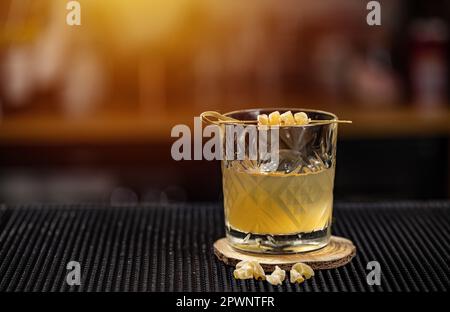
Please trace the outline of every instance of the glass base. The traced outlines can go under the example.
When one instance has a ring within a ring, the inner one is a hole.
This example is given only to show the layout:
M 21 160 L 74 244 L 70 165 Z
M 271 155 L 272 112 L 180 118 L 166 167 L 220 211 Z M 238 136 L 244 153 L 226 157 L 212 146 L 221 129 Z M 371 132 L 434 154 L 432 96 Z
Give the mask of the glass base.
M 258 234 L 246 233 L 227 227 L 226 232 L 226 236 L 229 243 L 235 249 L 247 252 L 257 253 L 278 254 L 299 253 L 313 251 L 325 247 L 328 243 L 330 239 L 330 225 L 326 229 L 318 231 L 285 235 Z

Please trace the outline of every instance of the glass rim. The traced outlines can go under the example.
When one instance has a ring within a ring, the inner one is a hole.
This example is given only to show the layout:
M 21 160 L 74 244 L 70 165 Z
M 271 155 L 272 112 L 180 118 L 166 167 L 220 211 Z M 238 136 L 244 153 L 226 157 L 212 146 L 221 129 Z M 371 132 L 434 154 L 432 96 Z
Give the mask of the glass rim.
M 323 126 L 323 125 L 328 123 L 329 121 L 338 120 L 338 116 L 330 112 L 321 110 L 314 109 L 298 108 L 272 108 L 268 107 L 270 108 L 255 108 L 236 110 L 222 114 L 225 116 L 229 116 L 233 114 L 250 112 L 266 110 L 273 111 L 298 111 L 305 112 L 318 113 L 330 116 L 332 118 L 324 120 L 324 123 L 312 123 L 304 125 L 287 125 L 279 126 L 283 128 L 294 127 L 306 127 Z M 237 125 L 241 125 L 238 123 L 229 122 L 228 124 Z

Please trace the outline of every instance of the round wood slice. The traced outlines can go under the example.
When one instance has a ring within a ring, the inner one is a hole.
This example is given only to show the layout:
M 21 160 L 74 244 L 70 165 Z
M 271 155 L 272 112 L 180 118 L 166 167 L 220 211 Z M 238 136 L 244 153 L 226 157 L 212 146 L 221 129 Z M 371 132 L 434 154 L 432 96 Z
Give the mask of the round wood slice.
M 214 252 L 218 259 L 228 265 L 234 266 L 239 262 L 243 260 L 253 260 L 259 262 L 265 271 L 273 271 L 276 265 L 285 270 L 290 270 L 293 264 L 300 262 L 308 264 L 315 270 L 320 269 L 330 269 L 342 266 L 350 262 L 356 253 L 356 248 L 350 240 L 340 237 L 332 236 L 328 245 L 318 250 L 302 253 L 278 255 L 272 254 L 266 254 L 248 253 L 234 249 L 230 246 L 225 238 L 221 238 L 214 243 Z

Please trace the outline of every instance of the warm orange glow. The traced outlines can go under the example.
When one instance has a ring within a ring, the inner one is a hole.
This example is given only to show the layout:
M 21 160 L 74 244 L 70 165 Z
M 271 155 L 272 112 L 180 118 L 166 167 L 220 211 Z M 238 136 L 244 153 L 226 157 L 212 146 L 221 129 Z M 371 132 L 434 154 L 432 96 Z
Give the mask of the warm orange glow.
M 161 0 L 154 0 L 150 1 L 142 0 L 125 1 L 121 0 L 96 0 L 94 1 L 86 1 L 83 5 L 88 15 L 90 24 L 94 27 L 105 28 L 110 40 L 116 40 L 125 46 L 137 44 L 159 42 L 166 38 L 173 31 L 178 27 L 183 20 L 190 6 L 194 2 L 187 0 L 173 0 L 169 1 Z

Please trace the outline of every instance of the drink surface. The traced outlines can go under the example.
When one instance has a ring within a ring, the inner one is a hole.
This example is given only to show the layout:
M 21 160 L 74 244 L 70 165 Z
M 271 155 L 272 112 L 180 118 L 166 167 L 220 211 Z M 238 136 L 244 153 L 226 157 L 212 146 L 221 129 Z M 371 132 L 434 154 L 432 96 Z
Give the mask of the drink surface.
M 331 222 L 333 197 L 334 173 L 334 167 L 311 173 L 301 174 L 267 173 L 251 173 L 232 168 L 222 167 L 224 196 L 225 215 L 227 226 L 244 233 L 279 235 L 306 233 L 322 230 L 327 228 Z

